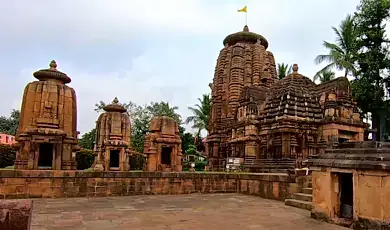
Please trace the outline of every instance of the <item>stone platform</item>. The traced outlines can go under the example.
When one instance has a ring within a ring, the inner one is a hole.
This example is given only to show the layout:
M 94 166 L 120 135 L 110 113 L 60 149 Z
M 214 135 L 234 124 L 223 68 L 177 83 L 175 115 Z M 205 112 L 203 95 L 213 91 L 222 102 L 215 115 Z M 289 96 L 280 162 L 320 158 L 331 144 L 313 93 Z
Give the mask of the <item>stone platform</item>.
M 235 194 L 192 194 L 190 195 L 168 195 L 146 196 L 78 198 L 34 199 L 34 206 L 32 224 L 32 230 L 62 230 L 69 229 L 73 230 L 90 229 L 98 230 L 113 229 L 146 229 L 154 230 L 165 229 L 241 229 L 293 229 L 340 230 L 346 228 L 311 219 L 309 211 L 286 206 L 282 202 L 259 198 L 260 197 Z

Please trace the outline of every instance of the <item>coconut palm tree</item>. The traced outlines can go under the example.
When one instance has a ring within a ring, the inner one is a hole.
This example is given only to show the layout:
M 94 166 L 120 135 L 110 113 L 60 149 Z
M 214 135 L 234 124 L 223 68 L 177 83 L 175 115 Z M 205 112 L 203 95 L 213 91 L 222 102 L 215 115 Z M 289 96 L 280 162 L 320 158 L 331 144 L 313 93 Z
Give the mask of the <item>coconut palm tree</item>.
M 195 104 L 195 106 L 193 107 L 188 107 L 188 108 L 193 114 L 193 116 L 189 116 L 185 121 L 186 124 L 193 123 L 192 128 L 198 129 L 198 131 L 197 135 L 199 135 L 202 130 L 210 131 L 208 129 L 208 125 L 210 116 L 211 108 L 211 99 L 209 94 L 204 94 L 203 93 L 202 98 L 198 98 L 199 104 Z
M 336 43 L 330 43 L 326 41 L 323 42 L 323 46 L 328 50 L 329 54 L 324 54 L 318 55 L 315 59 L 315 64 L 322 64 L 320 63 L 325 62 L 329 63 L 326 66 L 316 73 L 315 77 L 325 71 L 335 68 L 338 70 L 344 70 L 345 74 L 344 75 L 346 78 L 350 73 L 356 76 L 356 69 L 354 64 L 357 51 L 357 46 L 356 41 L 358 36 L 356 27 L 354 22 L 354 18 L 349 14 L 341 23 L 338 29 L 332 26 L 332 28 L 336 35 Z
M 319 80 L 321 84 L 322 83 L 335 79 L 333 78 L 335 78 L 335 74 L 334 72 L 329 70 L 326 70 L 319 73 L 319 74 L 314 76 L 313 81 Z
M 280 80 L 284 78 L 286 76 L 292 73 L 292 66 L 287 64 L 282 63 L 278 63 L 277 67 L 277 71 L 278 79 Z

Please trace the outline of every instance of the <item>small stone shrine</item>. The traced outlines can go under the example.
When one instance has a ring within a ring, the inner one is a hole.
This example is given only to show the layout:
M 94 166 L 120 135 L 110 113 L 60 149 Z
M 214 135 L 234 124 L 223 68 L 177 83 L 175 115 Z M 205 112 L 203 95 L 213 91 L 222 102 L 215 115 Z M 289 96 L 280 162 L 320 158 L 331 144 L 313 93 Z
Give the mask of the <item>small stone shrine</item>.
M 16 138 L 20 147 L 16 155 L 15 166 L 16 169 L 40 169 L 67 170 L 76 169 L 75 156 L 76 152 L 80 149 L 77 145 L 78 132 L 76 131 L 77 125 L 77 114 L 76 95 L 74 89 L 66 85 L 72 81 L 65 73 L 58 71 L 56 61 L 51 61 L 49 69 L 39 70 L 32 75 L 40 81 L 35 81 L 28 84 L 25 88 L 22 103 L 19 125 Z
M 147 156 L 147 162 L 146 171 L 153 172 L 157 171 L 170 172 L 178 172 L 182 171 L 182 167 L 181 160 L 182 156 L 181 147 L 181 139 L 179 135 L 179 131 L 177 122 L 172 118 L 165 116 L 160 117 L 156 117 L 152 119 L 150 129 L 150 133 L 145 136 L 144 148 L 144 152 Z
M 93 165 L 94 170 L 99 171 L 129 171 L 129 160 L 131 137 L 131 126 L 129 116 L 126 109 L 119 102 L 116 97 L 111 104 L 106 105 L 103 109 L 105 112 L 100 115 L 96 123 L 95 157 L 95 161 Z
M 312 173 L 312 198 L 313 208 L 311 214 L 313 218 L 324 220 L 356 229 L 390 229 L 390 143 L 373 142 L 349 142 L 341 143 L 333 149 L 328 149 L 324 152 L 308 160 L 307 164 Z
M 245 167 L 256 171 L 261 170 L 268 165 L 272 169 L 276 164 L 287 169 L 293 169 L 300 166 L 303 160 L 322 151 L 328 145 L 339 142 L 350 141 L 363 141 L 365 125 L 360 118 L 355 102 L 352 98 L 350 83 L 347 78 L 342 77 L 317 85 L 310 79 L 298 73 L 298 65 L 293 64 L 293 73 L 280 80 L 277 78 L 274 55 L 268 50 L 268 42 L 262 35 L 250 32 L 246 25 L 242 31 L 228 35 L 223 42 L 224 46 L 218 57 L 213 82 L 210 82 L 212 106 L 209 124 L 209 134 L 207 138 L 207 152 L 210 169 L 220 170 L 225 168 L 227 158 L 239 158 Z

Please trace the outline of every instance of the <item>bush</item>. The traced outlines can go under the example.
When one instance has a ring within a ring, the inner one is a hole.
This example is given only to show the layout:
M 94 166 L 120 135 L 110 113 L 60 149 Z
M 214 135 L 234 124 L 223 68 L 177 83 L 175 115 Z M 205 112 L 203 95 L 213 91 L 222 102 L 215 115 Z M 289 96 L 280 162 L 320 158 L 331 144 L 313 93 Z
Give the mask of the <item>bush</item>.
M 205 167 L 205 165 L 206 167 L 208 162 L 206 161 L 197 161 L 199 160 L 195 161 L 195 165 L 194 169 L 197 171 L 204 171 Z M 194 162 L 184 161 L 182 163 L 182 170 L 184 171 L 188 171 L 191 167 L 191 163 L 192 163 Z
M 185 154 L 190 155 L 196 155 L 197 153 L 196 146 L 194 145 L 189 145 L 188 149 L 185 150 Z
M 205 167 L 206 165 L 207 167 L 207 161 L 195 161 L 195 170 L 198 171 L 204 171 Z
M 134 154 L 130 156 L 129 159 L 130 170 L 142 170 L 144 169 L 145 161 L 145 157 L 142 155 L 138 154 Z
M 15 161 L 16 156 L 17 146 L 15 145 L 10 145 L 0 144 L 0 168 L 4 168 L 9 166 L 13 166 Z
M 93 151 L 88 149 L 81 149 L 76 155 L 77 170 L 83 170 L 87 169 L 91 167 L 94 161 L 94 158 Z

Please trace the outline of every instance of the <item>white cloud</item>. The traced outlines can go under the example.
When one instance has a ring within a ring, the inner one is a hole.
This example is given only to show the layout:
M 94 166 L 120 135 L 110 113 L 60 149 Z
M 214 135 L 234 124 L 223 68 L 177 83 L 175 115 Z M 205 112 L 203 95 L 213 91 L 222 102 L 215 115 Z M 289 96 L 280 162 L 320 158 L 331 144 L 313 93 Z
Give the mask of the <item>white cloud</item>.
M 84 133 L 93 127 L 97 115 L 93 110 L 95 103 L 101 100 L 110 101 L 116 96 L 122 101 L 133 101 L 139 104 L 164 100 L 178 106 L 183 117 L 190 115 L 187 107 L 197 103 L 197 97 L 209 91 L 208 83 L 212 81 L 215 64 L 225 36 L 242 29 L 245 22 L 245 14 L 236 12 L 244 4 L 248 4 L 248 22 L 250 30 L 264 35 L 270 43 L 269 49 L 274 53 L 276 62 L 298 63 L 302 73 L 310 77 L 321 67 L 315 65 L 313 60 L 317 54 L 325 52 L 321 45 L 323 40 L 333 41 L 334 36 L 330 26 L 337 26 L 347 13 L 353 13 L 359 0 L 340 1 L 286 0 L 263 1 L 253 0 L 242 1 L 214 0 L 164 0 L 144 0 L 140 1 L 128 0 L 71 0 L 63 1 L 41 0 L 16 0 L 4 2 L 0 8 L 0 29 L 2 33 L 0 40 L 0 57 L 0 79 L 3 83 L 5 91 L 0 91 L 0 97 L 9 99 L 0 101 L 0 115 L 8 115 L 10 110 L 19 106 L 24 86 L 33 79 L 32 72 L 46 67 L 51 59 L 56 59 L 60 69 L 73 78 L 71 85 L 75 88 L 78 99 L 79 130 Z

